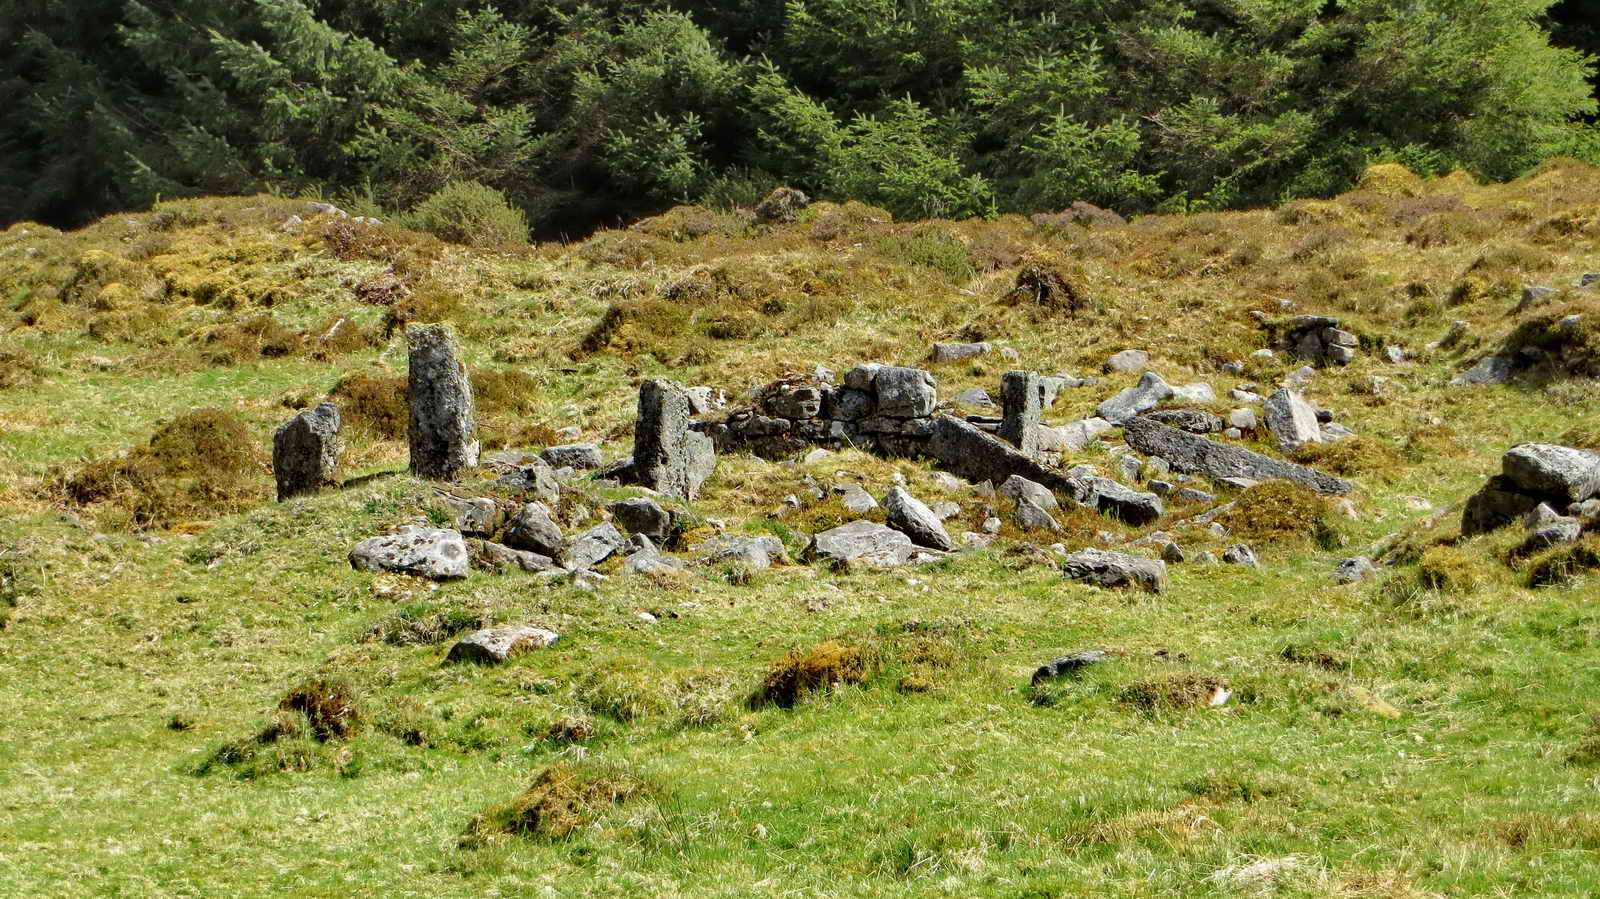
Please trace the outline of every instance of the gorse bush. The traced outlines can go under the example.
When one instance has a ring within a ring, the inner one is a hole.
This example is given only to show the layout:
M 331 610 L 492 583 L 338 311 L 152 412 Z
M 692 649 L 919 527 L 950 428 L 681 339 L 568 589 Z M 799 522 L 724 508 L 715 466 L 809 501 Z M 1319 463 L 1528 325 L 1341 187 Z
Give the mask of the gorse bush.
M 446 185 L 419 204 L 405 219 L 415 229 L 431 233 L 443 240 L 475 246 L 491 246 L 508 243 L 525 242 L 528 238 L 528 223 L 524 212 L 510 206 L 503 192 L 474 181 L 458 181 Z

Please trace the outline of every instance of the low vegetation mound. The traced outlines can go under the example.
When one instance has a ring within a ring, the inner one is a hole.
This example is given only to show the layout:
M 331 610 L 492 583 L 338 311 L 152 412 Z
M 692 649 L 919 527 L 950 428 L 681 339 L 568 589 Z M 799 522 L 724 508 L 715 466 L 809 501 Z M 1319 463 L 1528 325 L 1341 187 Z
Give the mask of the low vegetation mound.
M 1233 535 L 1245 541 L 1264 543 L 1301 543 L 1310 541 L 1325 547 L 1337 546 L 1339 535 L 1334 523 L 1334 514 L 1328 501 L 1307 487 L 1284 480 L 1269 480 L 1248 488 L 1237 497 L 1233 508 L 1219 517 L 1218 521 Z
M 881 663 L 880 654 L 872 647 L 833 639 L 804 650 L 795 650 L 773 664 L 763 678 L 758 699 L 785 708 L 791 708 L 808 695 L 838 687 L 862 683 L 877 673 Z
M 59 478 L 56 484 L 70 504 L 103 512 L 110 522 L 136 528 L 167 528 L 245 510 L 267 499 L 269 485 L 257 447 L 260 442 L 237 416 L 215 407 L 191 411 L 160 427 L 147 443 L 118 456 L 93 462 L 76 473 Z
M 490 807 L 472 821 L 461 841 L 463 848 L 478 848 L 498 844 L 513 836 L 544 840 L 563 840 L 580 828 L 593 823 L 606 809 L 655 792 L 646 781 L 630 773 L 611 767 L 583 765 L 561 762 L 545 768 L 527 789 L 510 801 Z

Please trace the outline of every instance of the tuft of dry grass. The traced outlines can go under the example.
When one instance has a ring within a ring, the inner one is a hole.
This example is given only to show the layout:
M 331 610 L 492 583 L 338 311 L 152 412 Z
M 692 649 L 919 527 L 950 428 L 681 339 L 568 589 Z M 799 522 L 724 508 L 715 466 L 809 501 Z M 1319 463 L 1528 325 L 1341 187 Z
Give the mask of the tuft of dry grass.
M 1116 696 L 1119 701 L 1144 712 L 1180 711 L 1212 705 L 1219 696 L 1225 697 L 1230 688 L 1227 681 L 1215 675 L 1188 672 L 1174 674 L 1135 682 L 1122 689 Z
M 759 700 L 790 709 L 807 695 L 837 687 L 862 683 L 877 673 L 882 661 L 877 647 L 831 640 L 803 650 L 795 650 L 773 664 L 763 678 L 758 695 Z
M 1307 487 L 1285 480 L 1269 480 L 1248 488 L 1237 497 L 1234 507 L 1217 519 L 1233 536 L 1250 542 L 1273 543 L 1292 543 L 1310 540 L 1323 547 L 1337 546 L 1339 539 L 1334 514 L 1328 501 Z
M 620 769 L 560 762 L 545 768 L 526 790 L 510 801 L 490 807 L 473 819 L 461 841 L 462 848 L 480 848 L 504 842 L 507 837 L 518 836 L 541 840 L 558 840 L 567 838 L 580 828 L 592 823 L 606 809 L 656 792 L 646 781 Z

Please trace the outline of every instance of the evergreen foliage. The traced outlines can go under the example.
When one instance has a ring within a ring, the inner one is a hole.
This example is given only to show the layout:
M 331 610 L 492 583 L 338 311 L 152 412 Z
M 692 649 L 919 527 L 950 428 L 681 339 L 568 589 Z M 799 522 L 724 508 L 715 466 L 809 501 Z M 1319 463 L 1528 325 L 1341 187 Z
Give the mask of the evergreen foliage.
M 387 210 L 408 209 L 452 182 L 477 182 L 503 192 L 541 234 L 576 234 L 694 200 L 725 204 L 783 182 L 823 198 L 868 202 L 907 218 L 1057 210 L 1081 200 L 1121 211 L 1228 208 L 1344 191 L 1367 164 L 1395 160 L 1428 174 L 1460 167 L 1491 180 L 1512 177 L 1557 154 L 1600 160 L 1590 57 L 1597 42 L 1583 2 L 1451 0 L 1226 0 L 1069 0 L 1045 5 L 1017 0 L 666 0 L 484 5 L 455 0 L 167 0 L 19 0 L 0 12 L 0 38 L 15 49 L 0 65 L 0 220 L 37 219 L 64 226 L 164 197 L 266 190 L 361 196 Z

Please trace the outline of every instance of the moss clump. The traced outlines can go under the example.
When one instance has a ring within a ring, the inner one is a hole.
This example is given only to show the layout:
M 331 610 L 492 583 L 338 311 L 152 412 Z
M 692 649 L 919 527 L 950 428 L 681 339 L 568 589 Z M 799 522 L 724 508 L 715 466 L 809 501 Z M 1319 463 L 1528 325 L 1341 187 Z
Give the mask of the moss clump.
M 37 385 L 43 378 L 45 373 L 44 366 L 30 354 L 23 350 L 4 347 L 0 347 L 0 391 Z
M 427 602 L 412 602 L 403 605 L 368 632 L 368 639 L 392 645 L 429 645 L 442 642 L 464 631 L 482 626 L 484 622 L 478 612 L 460 607 L 440 608 Z
M 1457 547 L 1448 545 L 1436 545 L 1423 551 L 1418 561 L 1417 574 L 1418 581 L 1424 588 L 1445 593 L 1469 593 L 1481 588 L 1488 580 L 1485 561 Z
M 525 243 L 528 238 L 528 225 L 525 213 L 511 206 L 502 192 L 475 181 L 457 181 L 449 183 L 420 203 L 406 218 L 406 223 L 417 230 L 426 231 L 446 241 L 474 246 L 493 246 L 512 243 Z
M 1119 701 L 1145 712 L 1178 711 L 1217 704 L 1220 697 L 1224 702 L 1230 689 L 1225 679 L 1212 675 L 1193 673 L 1181 673 L 1136 682 L 1125 687 L 1116 695 Z
M 796 650 L 774 663 L 763 678 L 759 698 L 783 708 L 791 708 L 805 695 L 835 687 L 861 683 L 873 676 L 880 666 L 880 654 L 872 647 L 830 640 L 805 650 Z
M 1369 166 L 1362 172 L 1357 183 L 1358 190 L 1389 198 L 1402 197 L 1415 197 L 1421 195 L 1424 181 L 1417 175 L 1401 163 L 1382 163 Z
M 93 462 L 75 474 L 58 479 L 56 485 L 73 505 L 120 511 L 126 525 L 138 528 L 174 526 L 185 522 L 204 520 L 241 511 L 263 501 L 269 492 L 254 438 L 238 417 L 213 407 L 190 412 L 160 427 L 146 444 L 117 457 Z
M 310 733 L 320 742 L 349 739 L 361 730 L 364 718 L 353 689 L 346 681 L 336 679 L 315 678 L 307 680 L 290 691 L 279 701 L 278 710 L 285 713 L 298 713 L 304 716 Z
M 1529 559 L 1526 571 L 1527 582 L 1532 588 L 1567 583 L 1582 573 L 1600 568 L 1600 534 L 1589 534 L 1579 542 L 1551 548 Z
M 409 405 L 407 395 L 407 379 L 403 376 L 381 377 L 363 373 L 357 373 L 343 377 L 330 393 L 329 398 L 339 406 L 342 419 L 346 425 L 363 431 L 377 439 L 400 440 L 406 437 L 409 420 Z
M 654 792 L 643 779 L 616 768 L 579 765 L 563 762 L 550 766 L 540 773 L 526 790 L 508 802 L 490 807 L 472 820 L 460 843 L 465 848 L 478 848 L 503 842 L 507 837 L 519 836 L 542 840 L 562 840 L 578 829 L 591 823 L 606 809 Z
M 1339 475 L 1353 476 L 1390 471 L 1401 462 L 1400 452 L 1386 442 L 1364 437 L 1350 437 L 1333 443 L 1307 443 L 1296 449 L 1292 456 L 1294 461 L 1326 470 Z
M 435 282 L 427 281 L 418 285 L 408 294 L 397 299 L 385 309 L 383 324 L 385 339 L 411 323 L 459 322 L 466 307 L 460 294 Z
M 1040 247 L 1035 247 L 1024 254 L 1013 288 L 1006 295 L 1006 301 L 1016 305 L 1025 305 L 1050 314 L 1073 314 L 1087 307 L 1089 303 L 1086 279 L 1080 266 L 1056 252 Z
M 1289 543 L 1310 540 L 1325 548 L 1337 546 L 1340 541 L 1330 505 L 1323 497 L 1305 486 L 1282 480 L 1270 480 L 1249 488 L 1240 495 L 1232 509 L 1217 519 L 1233 536 L 1247 541 L 1266 543 Z

